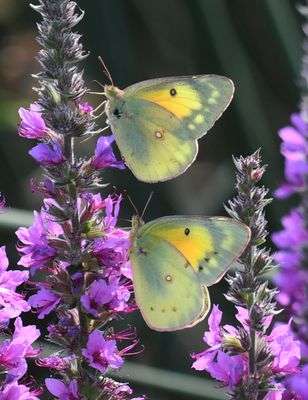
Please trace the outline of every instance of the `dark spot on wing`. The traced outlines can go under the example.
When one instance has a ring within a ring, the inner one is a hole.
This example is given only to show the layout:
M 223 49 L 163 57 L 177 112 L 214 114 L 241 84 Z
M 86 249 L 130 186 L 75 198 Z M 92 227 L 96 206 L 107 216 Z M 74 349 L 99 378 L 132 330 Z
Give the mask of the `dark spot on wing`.
M 151 309 L 149 310 L 154 311 L 154 308 L 152 307 L 149 308 Z
M 175 312 L 177 311 L 176 307 L 172 307 L 172 311 Z
M 198 270 L 201 271 L 203 270 L 203 266 L 199 265 Z
M 188 236 L 190 232 L 190 229 L 188 228 L 186 228 L 184 232 L 186 236 L 187 235 Z
M 173 87 L 170 91 L 170 95 L 173 96 L 175 96 L 177 93 L 176 89 L 174 88 Z
M 206 259 L 204 259 L 206 263 L 207 261 L 207 264 L 210 260 L 210 258 L 205 258 Z

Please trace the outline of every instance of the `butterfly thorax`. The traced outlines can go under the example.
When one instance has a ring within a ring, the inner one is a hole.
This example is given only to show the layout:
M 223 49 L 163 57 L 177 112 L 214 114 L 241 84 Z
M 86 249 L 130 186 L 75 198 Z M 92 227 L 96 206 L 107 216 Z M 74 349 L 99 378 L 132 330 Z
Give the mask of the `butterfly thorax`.
M 144 225 L 144 221 L 138 216 L 136 215 L 132 217 L 132 227 L 130 233 L 130 240 L 132 244 L 132 247 L 134 247 L 139 232 L 141 227 Z

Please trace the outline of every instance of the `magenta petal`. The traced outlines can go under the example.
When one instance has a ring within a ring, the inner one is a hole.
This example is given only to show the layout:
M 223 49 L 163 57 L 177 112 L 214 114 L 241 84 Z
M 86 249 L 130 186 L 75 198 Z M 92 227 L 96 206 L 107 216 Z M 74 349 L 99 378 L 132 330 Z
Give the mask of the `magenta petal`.
M 55 396 L 60 397 L 66 394 L 68 394 L 68 389 L 66 385 L 64 383 L 57 379 L 51 378 L 46 378 L 45 381 L 46 386 L 48 390 L 51 394 Z

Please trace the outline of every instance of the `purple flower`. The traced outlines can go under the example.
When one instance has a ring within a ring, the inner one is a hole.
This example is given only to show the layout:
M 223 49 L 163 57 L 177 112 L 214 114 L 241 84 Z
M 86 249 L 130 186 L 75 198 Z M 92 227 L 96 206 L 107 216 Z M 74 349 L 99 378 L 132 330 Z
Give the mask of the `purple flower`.
M 46 386 L 49 392 L 58 399 L 61 400 L 79 400 L 80 398 L 78 394 L 77 380 L 72 380 L 68 386 L 58 379 L 48 378 L 45 381 Z
M 281 185 L 275 192 L 275 196 L 279 198 L 286 198 L 295 192 L 303 190 L 304 184 L 304 178 L 308 171 L 307 155 L 308 149 L 306 142 L 307 126 L 300 116 L 295 114 L 290 118 L 294 126 L 287 126 L 279 131 L 279 135 L 283 141 L 281 145 L 281 152 L 285 157 L 285 172 L 286 182 Z
M 88 290 L 85 295 L 81 296 L 81 302 L 86 311 L 90 313 L 96 317 L 98 317 L 100 312 L 102 311 L 102 307 L 106 304 L 110 302 L 116 294 L 118 287 L 117 282 L 114 282 L 108 285 L 103 279 L 96 281 L 92 284 Z
M 0 193 L 0 209 L 2 209 L 5 205 L 6 201 L 5 197 L 1 194 L 1 191 Z
M 75 357 L 73 356 L 62 357 L 54 356 L 48 356 L 50 357 L 41 358 L 37 360 L 36 359 L 36 364 L 42 367 L 49 368 L 51 368 L 59 371 L 67 369 L 71 364 L 71 363 L 75 361 Z
M 15 321 L 15 331 L 13 335 L 12 340 L 7 339 L 3 341 L 0 345 L 0 364 L 3 369 L 7 370 L 10 377 L 10 381 L 19 379 L 26 373 L 27 369 L 27 365 L 25 357 L 30 356 L 38 353 L 32 349 L 32 343 L 40 336 L 40 332 L 34 325 L 30 325 L 25 327 L 22 324 L 22 320 L 18 317 Z
M 280 374 L 287 375 L 298 372 L 298 368 L 301 356 L 300 351 L 300 342 L 294 339 L 294 335 L 291 330 L 291 319 L 288 324 L 280 324 L 275 326 L 271 333 L 267 338 L 271 351 L 274 357 L 273 362 L 271 367 L 273 372 L 276 374 Z
M 116 340 L 106 340 L 101 332 L 95 329 L 89 336 L 87 348 L 82 350 L 82 354 L 88 359 L 90 366 L 97 369 L 102 373 L 104 373 L 108 367 L 115 368 L 120 368 L 123 364 L 123 359 L 118 355 L 118 351 L 116 345 Z
M 111 136 L 101 136 L 98 140 L 96 145 L 94 157 L 93 157 L 91 162 L 93 166 L 97 169 L 112 167 L 123 169 L 125 168 L 123 161 L 117 161 L 112 149 L 111 144 L 114 140 L 114 138 L 111 134 Z
M 278 294 L 277 298 L 282 305 L 290 305 L 294 312 L 299 308 L 301 303 L 305 301 L 306 292 L 305 288 L 308 283 L 308 275 L 299 267 L 301 260 L 300 251 L 301 247 L 308 241 L 308 233 L 304 226 L 303 218 L 297 209 L 293 209 L 289 215 L 283 217 L 282 222 L 284 229 L 272 235 L 272 240 L 280 250 L 275 255 L 275 261 L 281 265 L 282 267 L 275 278 L 275 282 L 282 291 Z
M 90 113 L 88 114 L 92 113 L 93 109 L 93 107 L 87 102 L 83 102 L 85 103 L 80 103 L 78 106 L 80 111 L 84 113 Z
M 297 209 L 293 209 L 290 214 L 282 218 L 282 224 L 285 229 L 272 235 L 272 239 L 276 246 L 281 249 L 287 249 L 301 246 L 303 244 L 308 240 L 308 233 L 305 228 L 303 218 Z
M 20 285 L 27 280 L 29 275 L 28 271 L 7 271 L 8 265 L 8 260 L 6 254 L 5 248 L 4 246 L 0 248 L 0 323 L 4 323 L 11 318 L 15 318 L 22 312 L 29 311 L 29 306 L 21 294 L 15 293 L 16 287 Z
M 41 113 L 41 107 L 37 104 L 31 104 L 29 110 L 22 108 L 19 109 L 19 115 L 22 120 L 18 128 L 19 135 L 26 138 L 31 139 L 40 139 L 46 137 L 46 126 Z
M 196 360 L 191 367 L 197 370 L 208 370 L 208 366 L 212 363 L 217 354 L 222 342 L 222 330 L 220 325 L 222 318 L 222 313 L 217 305 L 213 305 L 211 313 L 208 319 L 209 329 L 211 330 L 204 332 L 203 340 L 211 347 L 203 352 L 192 356 Z
M 29 305 L 34 308 L 35 308 L 38 313 L 38 319 L 42 319 L 52 311 L 60 303 L 61 299 L 61 297 L 52 292 L 49 291 L 43 287 L 39 290 L 39 292 L 34 295 L 30 296 L 28 300 Z
M 38 400 L 40 399 L 36 396 L 41 394 L 42 392 L 41 390 L 31 391 L 30 393 L 30 389 L 26 386 L 24 385 L 20 385 L 16 382 L 12 382 L 14 383 L 6 384 L 0 392 L 0 400 Z
M 21 243 L 18 246 L 18 250 L 23 254 L 18 264 L 27 267 L 31 267 L 31 273 L 34 273 L 38 269 L 43 267 L 45 263 L 53 259 L 56 254 L 56 250 L 49 246 L 47 236 L 48 233 L 57 235 L 59 233 L 57 224 L 49 222 L 45 222 L 43 213 L 34 212 L 34 222 L 32 226 L 28 228 L 20 227 L 16 233 L 16 234 Z
M 211 362 L 208 367 L 207 370 L 212 377 L 217 380 L 221 382 L 223 386 L 226 386 L 230 388 L 234 388 L 241 380 L 245 369 L 247 365 L 247 361 L 245 360 L 243 356 L 235 355 L 237 356 L 231 356 L 227 354 L 222 351 L 218 351 L 217 362 Z
M 284 382 L 284 384 L 288 391 L 294 392 L 299 396 L 301 396 L 297 398 L 303 400 L 308 400 L 308 365 L 306 364 L 303 368 L 301 372 L 301 373 L 288 377 Z
M 53 166 L 61 164 L 65 159 L 64 158 L 62 151 L 62 149 L 59 143 L 55 141 L 53 141 L 48 144 L 42 143 L 41 143 L 32 148 L 29 152 L 30 155 L 39 163 L 45 166 Z

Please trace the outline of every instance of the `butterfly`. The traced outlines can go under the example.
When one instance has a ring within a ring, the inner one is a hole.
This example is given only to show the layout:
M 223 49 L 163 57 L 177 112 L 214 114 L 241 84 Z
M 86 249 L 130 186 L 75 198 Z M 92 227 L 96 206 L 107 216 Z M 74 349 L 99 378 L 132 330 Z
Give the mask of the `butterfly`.
M 104 92 L 106 97 L 105 110 L 107 117 L 107 122 L 110 127 L 125 163 L 139 180 L 152 183 L 171 179 L 183 173 L 195 160 L 198 150 L 198 140 L 209 130 L 227 107 L 232 99 L 234 91 L 233 81 L 225 77 L 216 75 L 200 75 L 198 76 L 159 78 L 138 83 L 121 90 L 113 85 L 106 85 Z
M 129 257 L 132 268 L 134 291 L 137 304 L 145 321 L 150 328 L 159 331 L 173 331 L 191 327 L 203 320 L 210 310 L 210 299 L 207 287 L 217 283 L 242 253 L 250 240 L 250 229 L 242 223 L 231 218 L 223 217 L 183 216 L 179 215 L 162 217 L 144 224 L 140 217 L 133 217 L 132 228 L 130 236 L 132 245 L 129 251 Z

